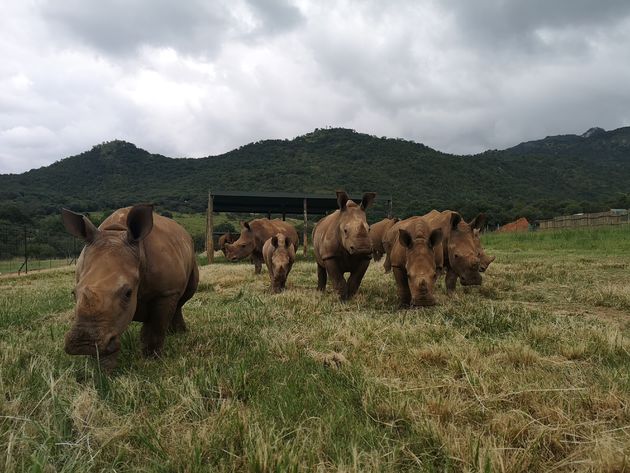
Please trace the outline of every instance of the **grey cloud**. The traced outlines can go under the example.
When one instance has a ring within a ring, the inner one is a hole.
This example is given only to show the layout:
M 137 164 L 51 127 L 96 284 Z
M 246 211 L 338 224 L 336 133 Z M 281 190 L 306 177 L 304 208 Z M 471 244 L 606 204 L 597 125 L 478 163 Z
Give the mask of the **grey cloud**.
M 446 152 L 475 153 L 490 148 L 502 148 L 550 134 L 581 133 L 595 124 L 608 129 L 630 124 L 630 65 L 624 59 L 630 46 L 630 22 L 624 2 L 587 3 L 583 0 L 547 2 L 425 0 L 315 2 L 310 0 L 222 0 L 208 4 L 197 0 L 176 5 L 164 0 L 115 0 L 99 3 L 64 0 L 44 3 L 10 0 L 0 26 L 0 172 L 23 171 L 84 151 L 96 143 L 120 137 L 150 151 L 176 157 L 196 157 L 225 152 L 249 142 L 267 138 L 289 138 L 324 126 L 344 126 L 368 133 L 412 139 Z
M 173 48 L 184 54 L 213 57 L 226 40 L 253 38 L 283 32 L 296 26 L 302 19 L 299 9 L 283 0 L 252 0 L 242 3 L 228 0 L 220 1 L 189 0 L 181 2 L 174 2 L 170 0 L 114 0 L 86 3 L 81 0 L 60 0 L 46 2 L 41 9 L 41 16 L 52 25 L 59 34 L 68 35 L 71 41 L 80 41 L 103 53 L 118 55 L 134 55 L 142 46 Z M 250 12 L 252 17 L 250 23 L 246 17 Z
M 464 40 L 481 42 L 483 46 L 499 50 L 505 49 L 516 52 L 520 49 L 539 53 L 546 49 L 553 49 L 553 45 L 545 44 L 539 34 L 544 29 L 560 31 L 566 30 L 579 32 L 572 38 L 583 46 L 587 45 L 584 41 L 589 35 L 594 34 L 600 29 L 608 29 L 630 17 L 630 3 L 624 0 L 604 0 L 600 1 L 584 0 L 526 0 L 481 0 L 477 1 L 459 0 L 446 0 L 437 4 L 445 15 L 451 15 L 455 18 L 458 32 Z

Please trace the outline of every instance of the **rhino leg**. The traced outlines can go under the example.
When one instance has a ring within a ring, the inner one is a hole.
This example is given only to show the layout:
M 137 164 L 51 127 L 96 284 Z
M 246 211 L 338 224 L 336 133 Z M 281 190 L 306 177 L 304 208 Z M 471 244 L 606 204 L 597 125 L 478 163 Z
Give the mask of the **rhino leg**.
M 317 265 L 318 287 L 316 288 L 320 291 L 325 291 L 326 287 L 327 279 L 327 272 L 326 268 L 317 264 Z
M 409 308 L 411 300 L 411 295 L 408 283 L 408 279 L 405 271 L 400 268 L 392 268 L 393 273 L 397 287 L 397 289 L 399 300 L 399 308 Z
M 329 259 L 325 261 L 326 269 L 328 275 L 331 279 L 333 286 L 334 290 L 338 293 L 341 300 L 347 300 L 348 296 L 348 289 L 346 281 L 343 273 L 340 269 L 337 263 L 334 259 Z
M 262 259 L 259 255 L 253 254 L 252 257 L 252 261 L 255 267 L 255 274 L 261 274 L 262 268 Z
M 450 268 L 448 268 L 445 279 L 445 282 L 447 293 L 450 294 L 455 290 L 458 277 L 456 273 Z
M 348 281 L 348 299 L 354 296 L 358 290 L 362 280 L 368 268 L 370 261 L 369 259 L 364 259 L 359 263 L 357 267 L 350 275 Z
M 183 332 L 187 330 L 186 324 L 183 317 L 182 310 L 183 305 L 193 296 L 197 289 L 199 280 L 198 268 L 195 264 L 189 278 L 185 291 L 179 300 L 174 314 L 170 324 L 169 331 L 172 332 Z
M 182 307 L 178 306 L 172 319 L 169 328 L 169 332 L 173 333 L 184 332 L 187 330 L 186 324 L 183 317 L 182 311 Z
M 175 314 L 178 300 L 171 296 L 160 298 L 154 301 L 150 308 L 150 317 L 143 325 L 141 332 L 141 338 L 143 354 L 148 357 L 155 356 L 159 356 L 162 350 L 167 331 Z
M 386 273 L 390 272 L 391 268 L 392 270 L 391 262 L 390 258 L 389 253 L 386 253 L 385 260 L 383 264 L 384 269 Z

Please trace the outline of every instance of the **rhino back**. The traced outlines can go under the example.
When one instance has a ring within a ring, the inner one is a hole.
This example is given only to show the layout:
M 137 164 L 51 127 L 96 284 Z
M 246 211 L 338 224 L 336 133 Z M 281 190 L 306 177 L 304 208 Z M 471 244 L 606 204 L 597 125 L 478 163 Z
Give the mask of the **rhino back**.
M 250 226 L 254 234 L 257 249 L 262 253 L 265 242 L 270 238 L 278 233 L 281 233 L 292 240 L 297 247 L 297 232 L 292 225 L 279 219 L 275 219 L 271 220 L 267 219 L 257 219 L 250 222 Z

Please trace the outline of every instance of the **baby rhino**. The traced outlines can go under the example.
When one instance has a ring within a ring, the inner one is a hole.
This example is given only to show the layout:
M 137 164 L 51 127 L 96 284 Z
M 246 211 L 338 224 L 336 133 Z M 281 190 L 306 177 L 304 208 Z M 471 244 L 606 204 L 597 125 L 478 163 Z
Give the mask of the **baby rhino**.
M 290 238 L 281 233 L 279 233 L 265 241 L 263 248 L 263 257 L 268 269 L 273 293 L 278 293 L 284 290 L 286 286 L 286 281 L 289 273 L 295 260 L 295 249 Z
M 397 287 L 399 299 L 399 306 L 403 308 L 410 307 L 431 306 L 436 304 L 434 293 L 439 268 L 437 264 L 441 259 L 443 233 L 440 228 L 432 229 L 422 217 L 412 217 L 401 221 L 392 226 L 386 233 L 383 241 L 395 280 Z
M 185 331 L 186 327 L 182 314 L 182 307 L 196 291 L 199 278 L 193 241 L 190 235 L 173 220 L 155 214 L 151 205 L 137 205 L 115 211 L 98 228 L 85 216 L 63 209 L 62 214 L 63 223 L 68 232 L 86 243 L 78 259 L 76 267 L 74 323 L 65 337 L 65 351 L 71 355 L 89 355 L 98 357 L 102 367 L 106 370 L 114 369 L 121 346 L 121 336 L 132 321 L 142 322 L 141 337 L 143 351 L 146 356 L 160 355 L 167 332 Z

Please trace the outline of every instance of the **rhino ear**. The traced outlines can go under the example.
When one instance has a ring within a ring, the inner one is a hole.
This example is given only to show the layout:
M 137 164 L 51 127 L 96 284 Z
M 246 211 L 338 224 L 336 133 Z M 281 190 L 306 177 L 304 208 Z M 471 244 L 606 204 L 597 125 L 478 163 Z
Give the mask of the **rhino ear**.
M 411 235 L 407 230 L 403 229 L 399 229 L 399 240 L 401 244 L 407 248 L 411 248 L 413 245 L 413 239 Z
M 455 230 L 460 222 L 462 221 L 462 218 L 460 214 L 456 212 L 452 212 L 451 215 L 451 221 L 450 219 L 451 228 Z
M 153 205 L 147 204 L 141 204 L 132 207 L 129 211 L 127 217 L 128 238 L 130 242 L 137 243 L 146 237 L 151 231 L 153 227 Z
M 400 218 L 394 218 L 392 219 L 393 223 L 396 223 L 400 221 Z
M 249 230 L 251 230 L 250 223 L 248 222 L 241 222 L 243 228 Z
M 273 247 L 277 248 L 278 246 L 278 238 L 275 234 L 271 239 L 271 243 Z
M 433 248 L 441 243 L 443 239 L 443 233 L 441 228 L 437 228 L 431 232 L 428 242 L 430 248 Z
M 67 231 L 72 235 L 83 240 L 88 243 L 92 243 L 100 232 L 92 222 L 87 217 L 64 208 L 62 210 L 62 221 Z
M 337 192 L 336 190 L 337 202 L 340 210 L 345 210 L 347 202 L 348 202 L 349 198 L 348 194 L 345 191 L 339 190 Z
M 486 213 L 479 213 L 470 223 L 471 228 L 476 229 L 480 229 L 484 227 L 487 219 L 487 218 L 485 214 Z
M 363 196 L 361 204 L 361 208 L 365 210 L 369 207 L 374 200 L 376 196 L 376 192 L 365 192 Z

